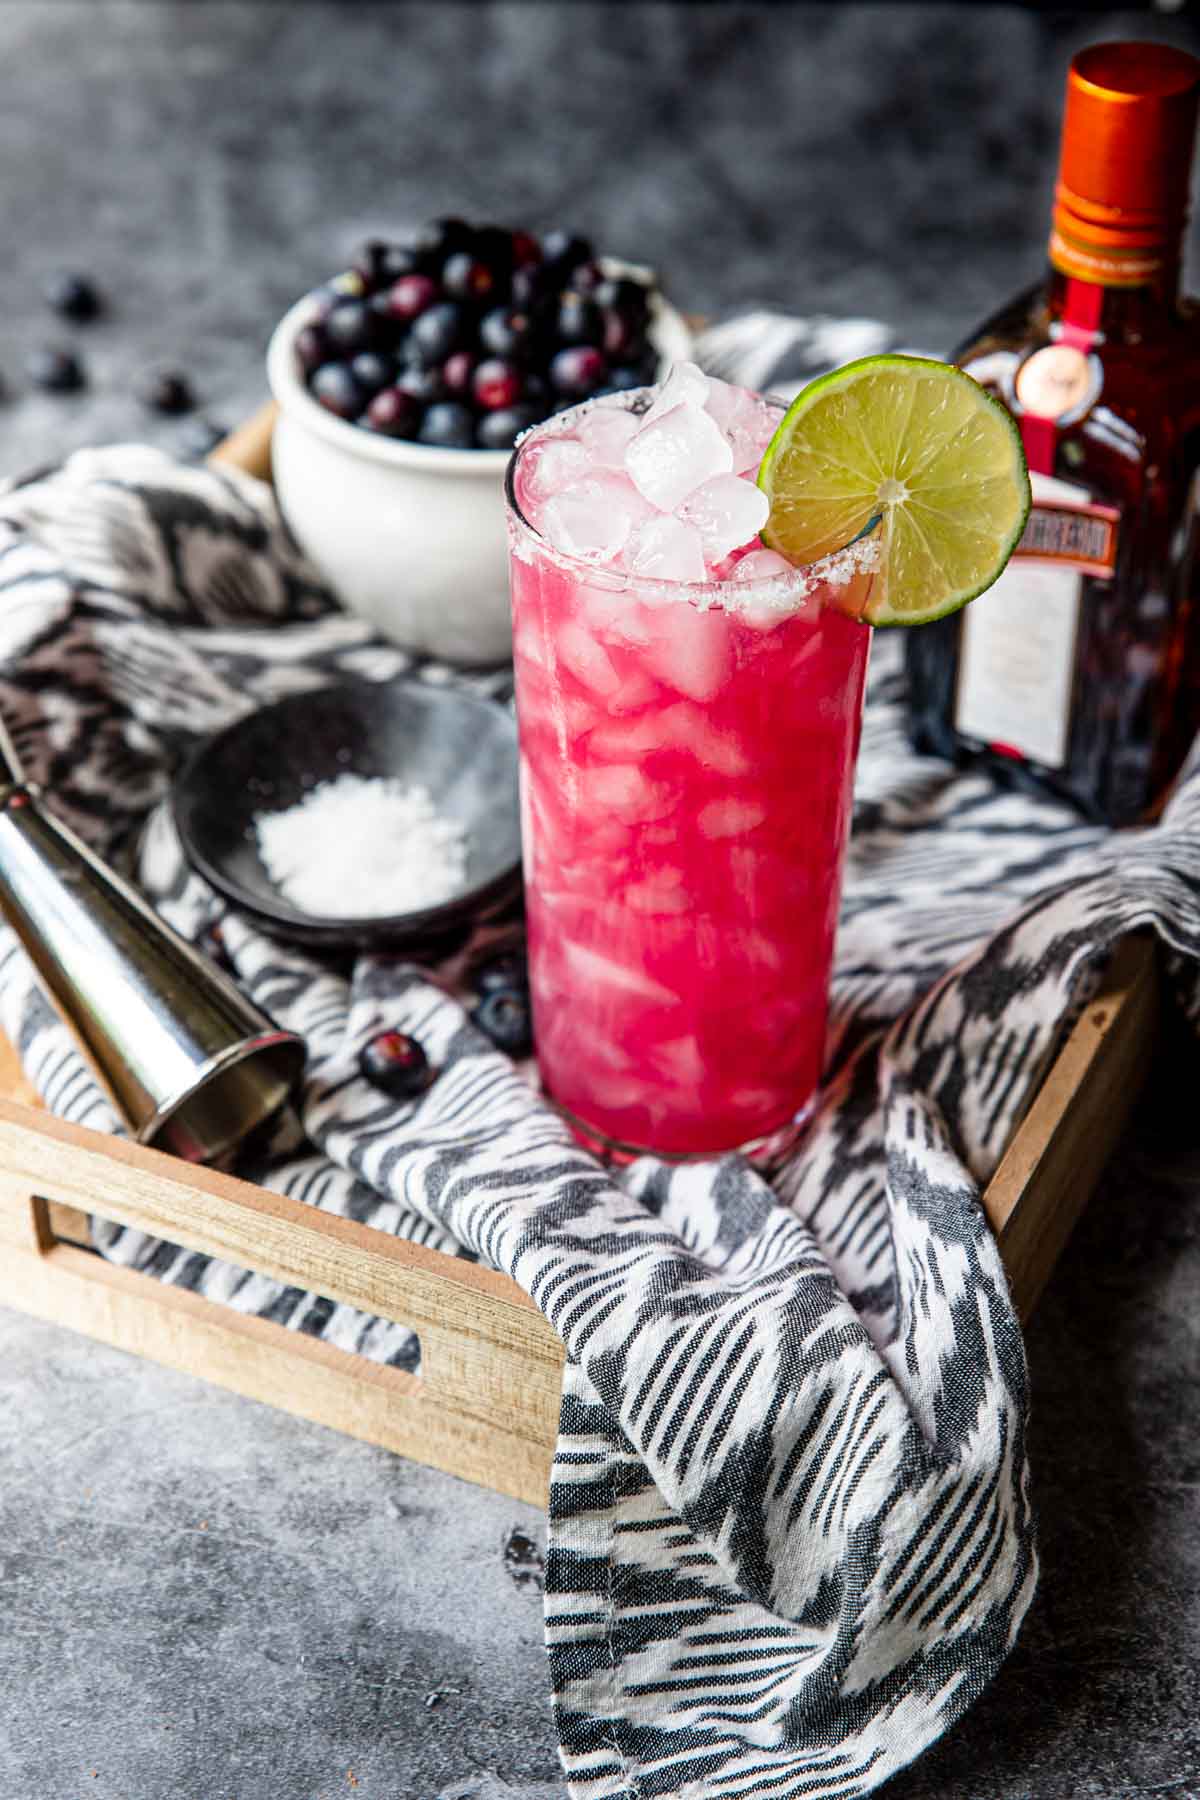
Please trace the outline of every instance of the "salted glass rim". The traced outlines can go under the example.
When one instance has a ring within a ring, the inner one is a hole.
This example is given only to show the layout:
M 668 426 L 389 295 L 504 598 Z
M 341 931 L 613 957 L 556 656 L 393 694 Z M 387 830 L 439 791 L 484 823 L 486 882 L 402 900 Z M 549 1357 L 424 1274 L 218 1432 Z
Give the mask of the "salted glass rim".
M 737 580 L 733 576 L 707 582 L 684 582 L 650 578 L 560 549 L 535 526 L 522 509 L 516 494 L 517 469 L 524 451 L 543 437 L 557 435 L 575 414 L 605 403 L 622 404 L 631 411 L 639 401 L 649 403 L 661 384 L 652 384 L 637 389 L 595 396 L 528 428 L 516 442 L 505 471 L 504 490 L 506 509 L 514 526 L 536 544 L 539 556 L 559 567 L 615 592 L 635 587 L 639 595 L 662 601 L 689 601 L 704 610 L 720 606 L 726 594 L 738 595 L 738 608 L 721 609 L 739 613 L 756 599 L 769 596 L 784 617 L 780 599 L 802 601 L 820 580 L 820 571 L 845 556 L 852 546 L 877 534 L 883 515 L 876 515 L 844 544 L 807 564 L 793 564 L 789 572 Z M 771 394 L 754 395 L 782 417 L 790 404 L 785 398 Z

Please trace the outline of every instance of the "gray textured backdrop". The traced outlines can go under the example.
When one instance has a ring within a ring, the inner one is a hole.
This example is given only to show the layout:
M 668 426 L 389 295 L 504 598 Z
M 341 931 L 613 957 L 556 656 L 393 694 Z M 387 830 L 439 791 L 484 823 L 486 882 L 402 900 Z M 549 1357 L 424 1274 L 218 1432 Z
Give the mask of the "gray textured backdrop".
M 151 431 L 129 393 L 137 366 L 163 357 L 190 370 L 212 415 L 230 423 L 259 397 L 265 333 L 289 300 L 347 260 L 362 235 L 442 210 L 587 230 L 612 252 L 653 260 L 684 308 L 710 312 L 762 301 L 786 308 L 877 314 L 897 322 L 911 343 L 945 349 L 1000 297 L 1037 273 L 1047 225 L 1058 114 L 1068 55 L 1089 38 L 1141 31 L 1200 46 L 1195 21 L 1133 12 L 1047 15 L 1006 6 L 355 5 L 129 0 L 0 0 L 0 161 L 4 254 L 0 261 L 0 368 L 15 399 L 0 415 L 0 468 L 12 469 L 78 443 Z M 86 331 L 64 334 L 38 305 L 40 274 L 66 261 L 93 270 L 112 300 L 111 317 Z M 27 395 L 20 362 L 31 344 L 67 336 L 85 352 L 94 384 L 88 401 Z
M 1047 15 L 1000 7 L 192 4 L 0 0 L 0 374 L 0 474 L 90 441 L 136 436 L 178 442 L 180 425 L 146 418 L 130 395 L 135 371 L 160 358 L 190 370 L 210 415 L 231 424 L 262 398 L 261 353 L 271 322 L 295 295 L 345 261 L 362 234 L 441 210 L 591 231 L 606 249 L 656 261 L 681 305 L 713 312 L 753 303 L 888 316 L 913 343 L 941 349 L 1039 266 L 1048 213 L 1057 116 L 1068 54 L 1083 41 L 1137 31 L 1200 47 L 1195 20 L 1126 12 Z M 429 1800 L 463 1781 L 527 1800 L 559 1794 L 535 1591 L 515 1584 L 501 1552 L 515 1525 L 537 1538 L 535 1512 L 9 1313 L 0 1313 L 0 1800 Z M 1194 1146 L 1195 1062 L 1173 1041 L 1121 1161 L 1073 1242 L 1028 1336 L 1036 1410 L 1031 1440 L 1045 1557 L 1042 1592 L 1012 1662 L 963 1727 L 890 1790 L 897 1800 L 1126 1800 L 1200 1795 L 1200 1482 L 1195 1385 L 1200 1366 L 1200 1155 Z M 111 300 L 104 322 L 64 331 L 39 303 L 41 274 L 64 263 L 91 270 Z M 62 338 L 83 350 L 93 383 L 83 399 L 29 395 L 20 368 L 30 346 Z

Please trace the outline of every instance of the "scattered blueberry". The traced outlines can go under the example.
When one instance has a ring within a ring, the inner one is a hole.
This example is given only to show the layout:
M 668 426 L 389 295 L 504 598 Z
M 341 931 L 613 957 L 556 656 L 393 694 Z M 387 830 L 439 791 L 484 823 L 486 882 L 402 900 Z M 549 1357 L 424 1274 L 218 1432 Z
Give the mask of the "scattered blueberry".
M 472 410 L 460 402 L 438 402 L 428 408 L 417 435 L 420 442 L 433 447 L 463 449 L 473 448 L 475 440 L 475 422 Z
M 76 354 L 61 348 L 44 346 L 31 351 L 26 360 L 26 368 L 29 379 L 36 386 L 46 391 L 61 393 L 78 391 L 86 385 L 86 379 L 82 365 Z
M 95 317 L 101 309 L 100 297 L 94 285 L 86 275 L 68 271 L 57 271 L 47 278 L 43 291 L 48 305 L 61 316 L 77 322 L 85 322 Z
M 642 374 L 636 367 L 618 366 L 609 370 L 608 387 L 615 391 L 630 391 L 645 385 Z
M 349 366 L 340 362 L 329 362 L 317 369 L 310 381 L 310 390 L 314 398 L 330 412 L 345 420 L 355 420 L 363 410 L 366 399 Z
M 527 965 L 525 956 L 519 952 L 505 951 L 492 957 L 480 964 L 470 975 L 472 986 L 481 995 L 500 990 L 525 989 L 528 985 Z
M 514 988 L 497 988 L 485 994 L 470 1015 L 473 1023 L 500 1049 L 515 1057 L 528 1056 L 533 1046 L 530 1006 L 527 992 Z
M 419 1042 L 408 1034 L 397 1030 L 387 1030 L 379 1033 L 362 1046 L 358 1058 L 358 1067 L 363 1078 L 380 1091 L 395 1099 L 415 1098 L 431 1084 L 434 1075 L 425 1052 Z
M 136 396 L 147 409 L 169 415 L 178 415 L 193 410 L 196 400 L 187 378 L 181 372 L 167 368 L 152 368 L 140 375 L 136 384 Z

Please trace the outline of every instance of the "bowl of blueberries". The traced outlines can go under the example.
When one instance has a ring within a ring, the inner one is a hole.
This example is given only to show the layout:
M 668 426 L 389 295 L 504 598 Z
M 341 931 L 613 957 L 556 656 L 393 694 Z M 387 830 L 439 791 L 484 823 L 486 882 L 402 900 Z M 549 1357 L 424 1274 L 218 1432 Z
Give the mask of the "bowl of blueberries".
M 282 511 L 295 537 L 346 605 L 393 641 L 424 654 L 471 666 L 505 661 L 511 649 L 503 494 L 504 469 L 519 435 L 555 412 L 600 393 L 644 386 L 690 353 L 691 337 L 683 317 L 665 301 L 650 270 L 596 256 L 587 239 L 556 230 L 539 240 L 529 233 L 443 217 L 396 241 L 371 240 L 352 268 L 298 302 L 281 320 L 268 347 L 268 377 L 279 411 L 272 444 L 273 475 Z

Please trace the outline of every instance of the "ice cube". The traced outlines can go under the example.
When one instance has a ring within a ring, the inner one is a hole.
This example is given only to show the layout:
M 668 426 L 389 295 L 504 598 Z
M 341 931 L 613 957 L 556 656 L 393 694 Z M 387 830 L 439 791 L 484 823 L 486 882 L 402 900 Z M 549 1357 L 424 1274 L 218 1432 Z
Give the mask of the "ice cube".
M 637 764 L 599 764 L 583 770 L 580 777 L 581 802 L 585 808 L 594 810 L 599 817 L 606 811 L 626 823 L 644 823 L 663 818 L 674 806 L 673 791 L 666 783 L 650 779 Z
M 739 471 L 756 471 L 774 430 L 775 417 L 758 396 L 745 389 L 716 380 L 710 380 L 706 408 L 730 445 L 734 468 Z
M 672 513 L 691 492 L 711 477 L 734 469 L 733 453 L 713 418 L 699 406 L 682 404 L 644 424 L 630 442 L 625 452 L 625 469 L 642 495 L 664 513 Z
M 621 475 L 603 471 L 554 494 L 541 508 L 540 521 L 542 531 L 559 550 L 587 560 L 609 563 L 620 552 L 635 525 L 635 511 L 645 507 L 634 487 Z
M 523 475 L 522 497 L 539 502 L 585 478 L 590 469 L 590 456 L 583 443 L 575 436 L 563 435 L 544 438 L 533 443 L 523 454 L 518 465 Z
M 562 942 L 562 953 L 585 991 L 600 986 L 609 986 L 651 1004 L 674 1005 L 678 1003 L 677 996 L 641 969 L 622 964 L 580 943 L 567 940 Z
M 578 437 L 593 467 L 621 469 L 624 465 L 625 452 L 632 439 L 644 425 L 645 420 L 622 405 L 599 403 L 580 419 L 577 427 Z
M 658 1042 L 649 1048 L 648 1058 L 658 1071 L 670 1082 L 689 1095 L 694 1095 L 704 1082 L 707 1073 L 697 1040 L 693 1035 Z
M 682 502 L 677 516 L 699 531 L 705 559 L 712 565 L 756 537 L 766 523 L 771 507 L 765 493 L 754 484 L 730 473 L 715 476 L 696 489 Z
M 679 619 L 671 619 L 672 631 L 665 634 L 645 652 L 647 662 L 658 677 L 692 700 L 706 703 L 716 695 L 727 677 L 730 657 L 729 621 L 722 611 L 715 609 L 702 612 L 687 604 L 678 606 Z
M 777 576 L 783 576 L 792 572 L 793 566 L 786 558 L 774 551 L 764 548 L 752 551 L 738 561 L 732 572 L 732 579 L 737 582 L 748 582 L 768 579 Z
M 603 698 L 616 693 L 621 685 L 621 677 L 604 647 L 595 641 L 584 625 L 568 620 L 563 622 L 555 635 L 552 648 L 557 659 L 589 690 Z
M 659 515 L 636 528 L 626 544 L 625 566 L 632 574 L 654 580 L 699 583 L 706 579 L 707 571 L 700 535 L 693 527 L 670 515 Z
M 652 404 L 642 418 L 643 424 L 662 416 L 681 404 L 703 407 L 707 404 L 712 383 L 694 362 L 685 361 L 674 365 L 661 385 Z
M 698 822 L 701 833 L 708 838 L 721 838 L 748 833 L 762 823 L 766 816 L 766 808 L 758 803 L 743 801 L 733 798 L 723 798 L 711 802 L 699 811 Z
M 658 870 L 638 882 L 627 884 L 622 891 L 623 904 L 630 910 L 638 914 L 649 915 L 668 913 L 680 914 L 688 911 L 690 903 L 683 885 L 682 871 L 668 867 Z

